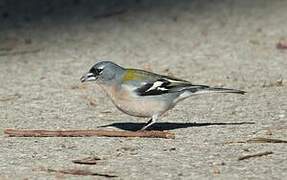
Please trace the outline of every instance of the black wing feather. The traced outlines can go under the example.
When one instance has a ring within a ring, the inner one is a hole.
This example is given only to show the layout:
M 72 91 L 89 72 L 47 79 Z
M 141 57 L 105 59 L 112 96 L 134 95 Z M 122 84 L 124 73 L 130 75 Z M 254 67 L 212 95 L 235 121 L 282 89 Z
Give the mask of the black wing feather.
M 170 82 L 164 79 L 158 79 L 157 81 L 153 82 L 147 83 L 141 87 L 136 90 L 137 94 L 141 96 L 146 96 L 157 95 L 164 94 L 168 92 L 169 92 L 168 85 L 171 84 Z M 155 82 L 162 82 L 161 86 L 160 86 L 161 88 L 158 87 L 154 89 L 150 90 L 149 89 L 153 86 Z

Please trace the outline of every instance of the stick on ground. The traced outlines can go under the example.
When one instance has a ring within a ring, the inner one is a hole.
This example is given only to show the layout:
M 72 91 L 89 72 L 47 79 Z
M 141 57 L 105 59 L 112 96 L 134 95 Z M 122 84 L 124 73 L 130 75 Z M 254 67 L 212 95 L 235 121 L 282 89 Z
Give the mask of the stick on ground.
M 5 56 L 20 55 L 32 53 L 37 53 L 41 51 L 43 49 L 32 49 L 30 50 L 26 50 L 18 51 L 6 52 L 0 53 L 0 56 Z
M 243 156 L 238 158 L 239 161 L 251 158 L 256 157 L 260 157 L 266 155 L 273 154 L 273 152 L 271 151 L 267 151 L 265 152 L 260 153 L 249 155 Z
M 287 140 L 276 139 L 270 138 L 265 138 L 257 137 L 259 138 L 254 138 L 247 140 L 247 142 L 254 143 L 287 143 Z
M 171 139 L 175 138 L 175 134 L 170 132 L 160 131 L 134 131 L 136 132 L 130 131 L 119 131 L 97 130 L 34 130 L 12 129 L 5 129 L 3 133 L 9 136 L 7 137 L 87 137 L 94 136 L 115 137 L 132 137 L 153 138 L 164 138 Z
M 88 157 L 86 158 L 74 160 L 71 162 L 78 164 L 80 164 L 93 165 L 97 164 L 98 161 L 102 159 L 98 157 Z
M 235 141 L 228 141 L 224 143 L 226 144 L 241 143 L 287 143 L 287 140 L 283 140 L 279 139 L 268 138 L 256 137 L 257 138 L 252 138 L 247 140 Z
M 59 170 L 49 169 L 44 170 L 50 173 L 54 173 L 67 174 L 71 175 L 86 176 L 101 176 L 107 178 L 114 178 L 119 176 L 109 174 L 99 173 L 92 172 L 88 170 L 77 169 L 73 169 Z

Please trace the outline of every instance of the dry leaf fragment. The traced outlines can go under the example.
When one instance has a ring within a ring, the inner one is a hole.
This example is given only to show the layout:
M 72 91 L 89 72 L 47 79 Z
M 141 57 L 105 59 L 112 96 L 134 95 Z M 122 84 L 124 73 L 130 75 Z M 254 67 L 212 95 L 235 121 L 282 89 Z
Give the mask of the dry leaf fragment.
M 286 50 L 287 48 L 287 40 L 280 40 L 277 44 L 277 46 L 276 44 L 277 49 Z

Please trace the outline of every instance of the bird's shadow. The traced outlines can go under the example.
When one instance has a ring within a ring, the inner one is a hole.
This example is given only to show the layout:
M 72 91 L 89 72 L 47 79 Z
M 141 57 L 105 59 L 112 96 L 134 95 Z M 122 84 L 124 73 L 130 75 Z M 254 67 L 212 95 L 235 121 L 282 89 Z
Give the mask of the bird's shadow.
M 252 124 L 256 124 L 253 122 L 246 122 L 222 123 L 219 122 L 215 123 L 177 123 L 159 122 L 161 123 L 156 123 L 154 124 L 146 130 L 158 130 L 160 131 L 177 129 L 193 127 L 210 126 L 230 126 L 239 125 Z M 123 123 L 114 123 L 106 125 L 100 126 L 98 127 L 115 127 L 124 130 L 133 131 L 137 131 L 141 129 L 145 124 L 146 123 L 133 123 L 125 122 Z

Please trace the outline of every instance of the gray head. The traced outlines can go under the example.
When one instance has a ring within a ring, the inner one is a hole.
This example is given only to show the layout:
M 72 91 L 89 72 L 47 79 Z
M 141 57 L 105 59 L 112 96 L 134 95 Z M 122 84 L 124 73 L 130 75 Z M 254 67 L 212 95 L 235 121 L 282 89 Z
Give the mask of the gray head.
M 82 81 L 80 82 L 91 81 L 96 81 L 99 83 L 104 84 L 113 83 L 115 80 L 116 82 L 118 77 L 119 79 L 124 72 L 124 68 L 110 61 L 101 61 L 92 66 L 92 67 L 89 71 L 89 72 L 82 76 L 80 80 Z

